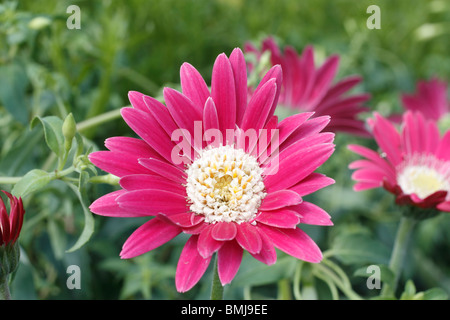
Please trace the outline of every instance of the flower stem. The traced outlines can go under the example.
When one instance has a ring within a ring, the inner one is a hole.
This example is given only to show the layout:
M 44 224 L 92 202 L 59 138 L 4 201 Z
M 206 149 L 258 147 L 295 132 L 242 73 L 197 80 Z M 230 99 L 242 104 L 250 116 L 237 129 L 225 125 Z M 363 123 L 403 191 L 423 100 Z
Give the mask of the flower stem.
M 220 281 L 220 279 L 218 273 L 218 267 L 217 256 L 216 258 L 216 262 L 214 267 L 212 284 L 211 295 L 211 300 L 223 300 L 223 287 Z
M 11 297 L 8 282 L 8 275 L 5 275 L 0 277 L 0 300 L 11 300 Z
M 417 221 L 415 219 L 403 216 L 400 221 L 396 236 L 393 250 L 391 256 L 390 260 L 389 267 L 394 274 L 394 281 L 392 286 L 386 284 L 382 291 L 382 296 L 394 296 L 403 266 L 405 258 L 407 251 L 409 241 L 411 237 L 412 231 Z
M 120 114 L 121 109 L 116 109 L 99 115 L 88 119 L 78 123 L 77 126 L 77 130 L 80 132 L 85 131 L 91 128 L 96 126 L 118 118 L 121 116 L 121 112 Z

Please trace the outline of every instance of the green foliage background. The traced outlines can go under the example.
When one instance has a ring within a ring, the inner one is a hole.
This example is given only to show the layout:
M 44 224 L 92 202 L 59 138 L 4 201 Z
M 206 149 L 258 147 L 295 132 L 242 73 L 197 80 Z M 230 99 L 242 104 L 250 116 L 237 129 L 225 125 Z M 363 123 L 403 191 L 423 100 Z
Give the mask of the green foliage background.
M 268 35 L 274 35 L 280 45 L 293 45 L 299 52 L 308 44 L 314 45 L 317 63 L 334 52 L 340 55 L 339 77 L 354 74 L 361 74 L 365 80 L 356 90 L 372 93 L 369 108 L 386 115 L 401 110 L 399 97 L 402 92 L 412 92 L 417 81 L 435 76 L 448 80 L 450 73 L 450 3 L 445 0 L 418 1 L 282 0 L 101 0 L 93 1 L 21 0 L 2 2 L 0 8 L 0 177 L 20 177 L 37 168 L 50 172 L 56 167 L 56 160 L 45 142 L 42 125 L 29 126 L 33 118 L 53 116 L 63 119 L 71 112 L 77 123 L 128 105 L 127 94 L 132 89 L 153 96 L 160 96 L 162 86 L 177 86 L 179 82 L 179 67 L 186 61 L 194 65 L 209 83 L 214 58 L 222 52 L 229 54 L 234 47 L 242 47 L 247 40 L 257 42 Z M 195 288 L 183 295 L 176 292 L 174 282 L 176 263 L 185 239 L 181 236 L 154 251 L 130 260 L 120 260 L 119 255 L 122 244 L 131 232 L 142 223 L 143 219 L 117 219 L 94 216 L 95 228 L 90 240 L 78 250 L 66 252 L 78 239 L 87 220 L 78 196 L 62 181 L 57 179 L 39 186 L 24 198 L 26 214 L 20 241 L 22 252 L 21 264 L 14 277 L 11 290 L 14 299 L 201 299 L 209 297 L 211 269 Z M 371 264 L 387 264 L 400 214 L 391 196 L 382 190 L 353 193 L 348 164 L 357 157 L 345 148 L 348 143 L 357 143 L 375 147 L 371 141 L 341 134 L 336 139 L 336 152 L 320 171 L 335 179 L 336 184 L 316 193 L 309 199 L 329 212 L 335 225 L 331 227 L 304 227 L 330 257 L 348 276 L 355 291 L 367 298 L 375 297 L 378 290 L 368 290 L 360 270 Z M 326 281 L 326 270 L 299 262 L 280 253 L 278 263 L 270 268 L 246 255 L 234 282 L 225 288 L 225 298 L 293 298 L 293 286 L 306 298 L 330 299 L 334 290 Z M 437 286 L 445 294 L 450 294 L 450 215 L 443 214 L 420 223 L 415 230 L 398 294 L 408 282 L 406 298 L 418 297 L 413 294 Z M 109 136 L 134 135 L 120 117 L 83 131 L 85 152 L 104 149 L 103 142 Z M 366 27 L 367 7 L 375 3 L 381 8 L 381 30 L 371 30 Z M 116 187 L 100 183 L 82 185 L 89 203 Z M 81 7 L 81 30 L 68 30 L 66 8 L 73 3 Z M 66 285 L 68 265 L 80 265 L 82 282 L 80 290 L 69 290 Z M 1 184 L 0 188 L 11 191 L 13 184 Z M 348 298 L 339 290 L 340 298 Z

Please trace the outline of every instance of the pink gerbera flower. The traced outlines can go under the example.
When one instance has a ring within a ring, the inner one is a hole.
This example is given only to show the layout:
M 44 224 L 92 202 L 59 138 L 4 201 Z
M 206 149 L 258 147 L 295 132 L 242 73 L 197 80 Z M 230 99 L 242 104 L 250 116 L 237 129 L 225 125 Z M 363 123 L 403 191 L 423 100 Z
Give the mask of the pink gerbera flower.
M 450 212 L 450 130 L 442 138 L 435 122 L 431 120 L 426 120 L 421 113 L 409 111 L 404 114 L 401 132 L 398 132 L 392 123 L 377 113 L 370 123 L 375 139 L 382 151 L 381 155 L 374 151 L 360 145 L 350 145 L 349 149 L 367 158 L 352 162 L 349 167 L 356 170 L 352 176 L 357 182 L 353 188 L 357 191 L 380 187 L 384 188 L 395 195 L 397 204 Z
M 345 132 L 360 136 L 368 137 L 368 133 L 362 120 L 358 119 L 359 114 L 368 110 L 361 105 L 369 99 L 370 95 L 365 93 L 350 95 L 343 95 L 362 81 L 360 76 L 350 76 L 333 84 L 339 65 L 339 58 L 336 54 L 328 58 L 319 68 L 315 68 L 313 46 L 307 46 L 300 56 L 292 46 L 285 46 L 283 54 L 273 38 L 269 37 L 264 40 L 260 51 L 251 44 L 246 44 L 246 52 L 251 52 L 259 56 L 266 50 L 270 51 L 271 65 L 281 65 L 283 72 L 283 82 L 279 100 L 279 104 L 291 109 L 304 112 L 314 112 L 314 116 L 330 115 L 331 119 L 325 130 L 335 132 Z
M 223 285 L 231 282 L 239 268 L 244 250 L 263 263 L 272 264 L 276 261 L 276 248 L 304 261 L 319 262 L 322 257 L 320 249 L 297 225 L 301 224 L 332 225 L 329 215 L 316 205 L 301 200 L 304 196 L 333 183 L 332 179 L 314 172 L 334 151 L 333 134 L 320 132 L 329 122 L 328 116 L 310 119 L 311 113 L 298 114 L 279 123 L 273 115 L 277 102 L 281 80 L 281 68 L 275 65 L 261 81 L 251 100 L 247 104 L 247 77 L 245 60 L 241 50 L 236 48 L 228 58 L 224 53 L 218 56 L 213 66 L 211 91 L 196 69 L 186 62 L 180 69 L 182 93 L 170 88 L 164 88 L 165 105 L 150 97 L 137 92 L 130 92 L 129 97 L 133 107 L 123 108 L 122 114 L 125 121 L 142 139 L 127 137 L 115 137 L 107 139 L 105 144 L 109 151 L 100 151 L 90 154 L 90 160 L 100 168 L 120 177 L 121 189 L 97 199 L 90 207 L 95 214 L 117 217 L 148 216 L 152 218 L 136 230 L 126 241 L 120 254 L 122 258 L 131 258 L 156 248 L 182 233 L 190 235 L 180 256 L 175 277 L 177 290 L 183 292 L 190 290 L 204 274 L 214 253 L 217 252 L 218 274 Z
M 446 82 L 442 81 L 437 78 L 433 78 L 428 81 L 419 81 L 417 85 L 416 92 L 412 94 L 403 94 L 401 98 L 404 108 L 408 110 L 421 112 L 427 119 L 431 119 L 437 121 L 450 112 L 450 104 L 447 97 L 447 86 Z

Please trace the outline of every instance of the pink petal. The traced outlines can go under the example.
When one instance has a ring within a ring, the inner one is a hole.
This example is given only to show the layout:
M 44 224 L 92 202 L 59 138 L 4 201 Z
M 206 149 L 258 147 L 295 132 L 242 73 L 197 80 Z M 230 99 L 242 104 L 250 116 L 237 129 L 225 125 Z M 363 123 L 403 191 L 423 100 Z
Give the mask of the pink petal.
M 266 176 L 264 182 L 268 191 L 272 192 L 291 187 L 308 176 L 328 159 L 334 151 L 334 145 L 326 142 L 319 144 L 312 143 L 308 146 L 305 139 L 303 139 L 294 144 L 280 153 L 277 159 L 272 160 L 273 165 L 266 170 L 265 171 Z M 320 140 L 320 137 L 313 137 L 310 141 Z
M 105 140 L 105 144 L 106 148 L 115 153 L 122 153 L 132 155 L 135 159 L 144 158 L 150 158 L 148 157 L 157 158 L 163 160 L 160 154 L 153 149 L 144 141 L 140 139 L 131 137 L 110 137 Z
M 276 79 L 271 79 L 265 83 L 252 97 L 245 112 L 242 120 L 241 129 L 245 131 L 251 128 L 256 130 L 256 132 L 263 128 L 267 121 L 269 117 L 269 113 L 273 103 L 277 88 L 276 85 Z
M 130 101 L 132 106 L 136 109 L 146 112 L 148 112 L 147 106 L 145 104 L 143 100 L 143 98 L 145 95 L 139 92 L 135 91 L 130 91 L 128 94 L 129 101 Z
M 335 55 L 328 58 L 322 66 L 317 70 L 314 81 L 314 85 L 312 86 L 312 90 L 310 93 L 308 104 L 311 105 L 316 105 L 324 96 L 329 88 L 332 81 L 336 74 L 338 68 L 339 62 L 339 57 Z
M 392 164 L 393 166 L 397 166 L 402 160 L 401 142 L 399 134 L 391 122 L 390 122 L 377 113 L 375 113 L 375 120 L 368 123 L 373 124 L 373 133 L 377 142 L 381 149 L 385 152 L 388 159 Z
M 437 148 L 436 153 L 436 157 L 440 159 L 446 160 L 450 160 L 450 130 L 445 133 L 445 134 L 442 138 Z
M 319 248 L 314 241 L 299 228 L 293 229 L 278 229 L 261 224 L 259 227 L 261 231 L 265 233 L 270 238 L 274 245 L 276 247 L 282 251 L 296 258 L 309 262 L 316 263 L 322 261 L 322 254 Z
M 151 215 L 160 213 L 166 215 L 188 212 L 189 210 L 187 205 L 185 196 L 177 193 L 161 190 L 153 189 L 148 189 L 144 190 L 138 190 L 125 193 L 117 198 L 116 200 L 121 208 L 125 210 L 134 212 L 138 214 L 146 214 Z
M 122 259 L 127 259 L 132 258 L 152 250 L 169 241 L 179 234 L 181 232 L 181 228 L 156 217 L 147 222 L 134 231 L 124 244 L 120 255 Z
M 130 212 L 120 207 L 119 206 L 116 200 L 119 196 L 124 194 L 127 192 L 124 190 L 119 190 L 107 194 L 99 198 L 92 203 L 89 208 L 93 213 L 104 216 L 119 217 L 133 217 L 146 216 L 149 214 L 139 214 L 132 211 Z
M 124 153 L 119 153 L 108 151 L 97 151 L 88 155 L 89 159 L 94 165 L 103 170 L 119 177 L 122 177 L 130 174 L 147 173 L 151 173 L 147 169 L 141 166 L 138 162 L 135 156 L 130 154 Z
M 244 222 L 238 225 L 236 239 L 240 246 L 244 249 L 251 253 L 256 254 L 260 252 L 262 245 L 262 241 L 259 233 L 256 227 L 247 222 Z
M 197 110 L 191 101 L 179 92 L 171 88 L 164 88 L 163 92 L 166 105 L 171 115 L 180 129 L 188 130 L 190 137 L 185 137 L 190 140 L 194 138 L 194 127 L 196 121 L 202 121 L 203 117 L 201 111 Z
M 278 124 L 279 134 L 279 144 L 281 145 L 289 136 L 309 119 L 313 114 L 313 113 L 304 112 L 286 118 L 283 120 Z
M 218 129 L 219 127 L 219 121 L 216 107 L 212 98 L 209 97 L 206 102 L 205 105 L 203 112 L 203 127 L 205 132 L 210 129 Z
M 193 66 L 188 63 L 183 63 L 180 69 L 180 77 L 182 90 L 183 94 L 191 100 L 198 111 L 201 112 L 206 101 L 210 94 L 208 87 L 203 78 L 200 74 Z
M 288 189 L 297 193 L 302 197 L 310 194 L 318 190 L 328 186 L 335 183 L 333 179 L 326 176 L 322 174 L 314 172 L 300 182 L 293 186 Z
M 262 211 L 266 211 L 279 209 L 287 206 L 294 205 L 301 203 L 302 199 L 296 192 L 289 190 L 277 190 L 279 191 L 269 192 L 263 200 L 260 209 Z
M 178 129 L 178 126 L 173 119 L 167 107 L 157 100 L 153 98 L 145 95 L 143 99 L 150 112 L 164 130 L 166 132 L 167 136 L 171 137 L 174 130 Z
M 247 71 L 245 58 L 240 48 L 235 48 L 232 52 L 229 59 L 233 71 L 234 79 L 236 90 L 236 124 L 240 127 L 241 122 L 247 105 L 247 98 L 248 94 L 247 83 Z
M 257 216 L 256 220 L 259 222 L 270 226 L 282 228 L 295 228 L 300 222 L 300 218 L 296 212 L 288 209 L 280 209 L 266 212 L 262 212 Z
M 219 222 L 213 225 L 211 236 L 216 240 L 221 241 L 225 241 L 234 239 L 237 233 L 236 223 L 232 222 Z
M 133 175 L 128 175 L 121 178 L 119 182 L 120 182 L 121 187 L 129 191 L 145 189 L 162 189 L 168 191 L 175 191 L 180 194 L 185 191 L 185 187 L 181 184 L 168 179 L 166 177 L 158 175 L 142 174 L 135 174 Z
M 171 139 L 157 121 L 150 113 L 146 113 L 132 108 L 123 108 L 121 112 L 124 119 L 129 126 L 134 131 L 167 161 L 172 162 L 172 152 L 175 146 L 175 145 Z
M 261 240 L 262 243 L 260 252 L 258 253 L 251 253 L 252 256 L 259 261 L 260 261 L 268 265 L 271 265 L 275 263 L 277 258 L 277 254 L 274 246 L 273 243 L 268 236 L 257 227 Z
M 209 224 L 199 235 L 198 240 L 198 246 L 197 244 L 199 254 L 204 258 L 212 257 L 210 256 L 220 248 L 224 243 L 223 241 L 219 241 L 212 236 L 212 233 L 215 225 L 214 225 Z
M 184 228 L 188 228 L 196 226 L 202 222 L 204 221 L 204 217 L 190 212 L 184 212 L 186 213 L 173 214 L 168 216 L 164 216 L 164 218 L 168 219 L 173 223 L 179 226 Z
M 235 276 L 240 266 L 242 260 L 243 252 L 242 248 L 234 241 L 226 241 L 223 246 L 219 249 L 217 257 L 218 269 L 219 278 L 223 286 L 231 282 Z
M 197 236 L 191 236 L 186 243 L 181 253 L 180 258 L 178 262 L 176 274 L 175 279 L 176 287 L 179 292 L 184 292 L 188 291 L 198 282 L 205 272 L 209 265 L 211 257 L 203 258 L 199 253 L 197 249 Z
M 211 95 L 216 105 L 219 122 L 219 128 L 224 136 L 225 138 L 226 129 L 233 129 L 234 131 L 236 120 L 236 90 L 233 71 L 231 64 L 226 55 L 222 53 L 217 57 L 213 67 L 211 86 Z
M 265 74 L 258 86 L 255 90 L 254 95 L 256 95 L 258 91 L 262 89 L 265 84 L 272 79 L 275 79 L 276 89 L 275 95 L 273 101 L 271 108 L 268 113 L 267 119 L 270 119 L 274 112 L 277 106 L 281 88 L 282 88 L 283 74 L 282 69 L 280 65 L 275 65 Z
M 317 225 L 328 226 L 332 226 L 333 224 L 329 215 L 326 211 L 316 205 L 305 201 L 300 204 L 291 208 L 294 210 L 300 215 L 300 222 L 306 224 Z
M 164 161 L 161 161 L 157 159 L 149 158 L 143 158 L 139 159 L 139 163 L 146 168 L 152 172 L 153 172 L 179 184 L 182 184 L 186 182 L 187 175 L 184 171 L 177 167 Z

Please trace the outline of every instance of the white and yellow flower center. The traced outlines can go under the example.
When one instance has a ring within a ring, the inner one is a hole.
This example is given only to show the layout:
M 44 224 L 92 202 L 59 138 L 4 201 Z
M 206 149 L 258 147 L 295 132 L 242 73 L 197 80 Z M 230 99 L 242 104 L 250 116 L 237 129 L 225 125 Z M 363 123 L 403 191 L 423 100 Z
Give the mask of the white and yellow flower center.
M 187 178 L 186 189 L 191 211 L 204 216 L 207 223 L 226 222 L 234 222 L 239 223 L 250 221 L 255 218 L 262 201 L 266 194 L 262 176 L 263 172 L 256 158 L 240 149 L 235 149 L 229 145 L 203 150 L 200 155 L 186 170 Z
M 399 185 L 405 194 L 416 194 L 419 198 L 424 199 L 429 196 L 438 191 L 447 191 L 447 198 L 450 194 L 450 163 L 439 160 L 432 156 L 416 156 L 404 162 L 401 169 L 398 174 L 397 179 Z

